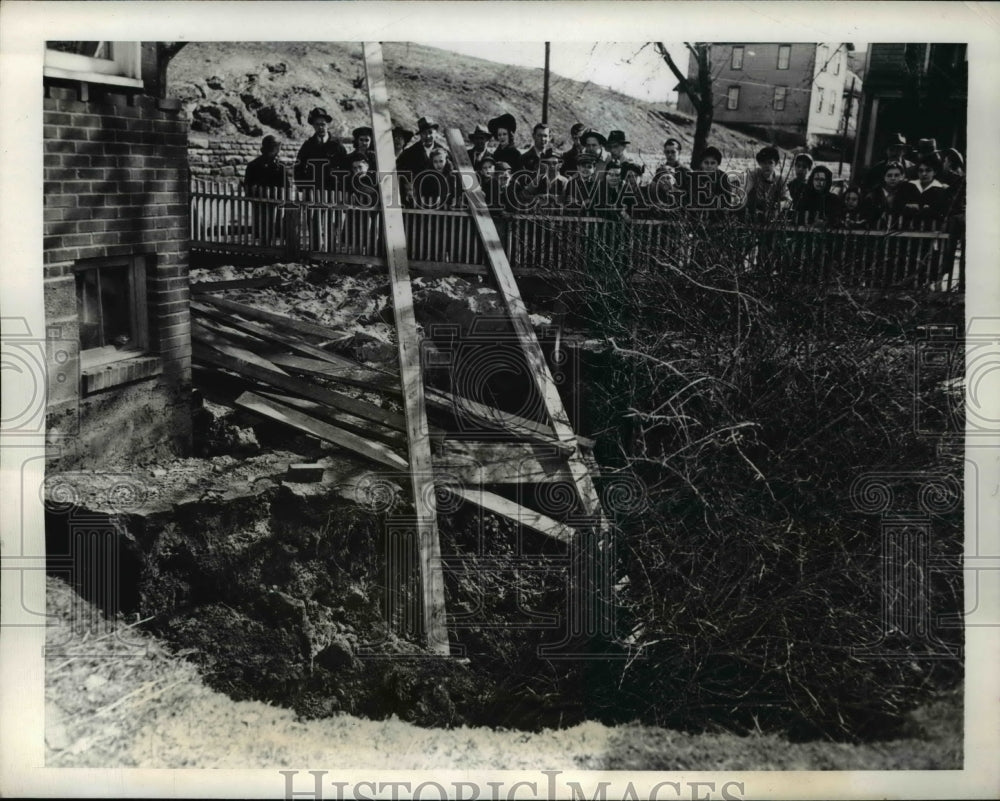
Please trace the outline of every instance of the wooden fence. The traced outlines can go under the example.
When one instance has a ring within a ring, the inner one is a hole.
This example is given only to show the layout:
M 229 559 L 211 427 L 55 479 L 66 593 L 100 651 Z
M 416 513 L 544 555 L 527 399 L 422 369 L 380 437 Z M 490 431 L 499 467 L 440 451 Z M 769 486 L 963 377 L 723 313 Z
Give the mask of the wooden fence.
M 828 228 L 822 220 L 804 218 L 755 228 L 744 225 L 737 216 L 687 214 L 675 220 L 634 220 L 626 222 L 547 211 L 539 214 L 508 214 L 498 221 L 499 233 L 511 265 L 517 274 L 557 273 L 581 268 L 590 254 L 611 254 L 635 272 L 656 271 L 664 258 L 679 266 L 712 258 L 713 250 L 722 248 L 729 259 L 736 248 L 747 269 L 770 269 L 802 282 L 883 289 L 925 288 L 940 291 L 963 291 L 965 256 L 961 238 L 939 221 L 887 218 L 870 230 Z M 195 252 L 338 262 L 384 263 L 384 238 L 378 210 L 345 203 L 342 194 L 290 187 L 265 189 L 249 197 L 238 182 L 194 179 L 191 194 L 191 247 Z M 487 257 L 468 210 L 403 210 L 408 259 L 415 272 L 486 274 Z

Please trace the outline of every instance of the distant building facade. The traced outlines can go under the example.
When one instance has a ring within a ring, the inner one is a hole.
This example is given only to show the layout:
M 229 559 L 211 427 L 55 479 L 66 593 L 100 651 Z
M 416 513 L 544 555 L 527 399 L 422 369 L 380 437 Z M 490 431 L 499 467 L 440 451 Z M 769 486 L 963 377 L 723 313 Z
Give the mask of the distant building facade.
M 758 135 L 785 147 L 806 145 L 812 147 L 828 144 L 845 134 L 850 138 L 853 133 L 852 119 L 857 120 L 856 101 L 852 103 L 852 113 L 845 118 L 846 97 L 853 78 L 856 95 L 860 93 L 860 79 L 849 71 L 848 53 L 854 48 L 850 43 L 756 43 L 711 43 L 711 57 L 715 114 L 714 121 Z M 696 113 L 689 100 L 681 92 L 677 109 L 692 114 Z M 697 77 L 697 63 L 692 53 L 687 74 L 692 78 Z
M 866 79 L 863 94 L 853 170 L 857 173 L 883 158 L 887 141 L 894 133 L 902 133 L 912 145 L 919 139 L 935 139 L 939 149 L 955 148 L 964 154 L 967 138 L 968 70 L 968 45 L 963 43 L 871 43 L 866 60 Z

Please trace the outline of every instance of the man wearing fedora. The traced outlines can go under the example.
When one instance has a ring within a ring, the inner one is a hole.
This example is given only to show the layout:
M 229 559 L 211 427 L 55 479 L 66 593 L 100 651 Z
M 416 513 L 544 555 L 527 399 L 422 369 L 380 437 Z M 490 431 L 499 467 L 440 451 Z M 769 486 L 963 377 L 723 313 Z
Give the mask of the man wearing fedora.
M 467 152 L 471 164 L 474 171 L 478 172 L 483 159 L 490 155 L 486 147 L 487 143 L 491 137 L 490 130 L 481 124 L 476 124 L 475 129 L 469 134 L 469 138 L 473 145 Z
M 862 187 L 870 193 L 882 186 L 886 167 L 891 163 L 900 163 L 904 165 L 906 179 L 912 180 L 917 178 L 916 167 L 913 163 L 905 159 L 907 151 L 907 139 L 900 133 L 894 133 L 889 138 L 886 148 L 886 158 L 872 166 L 866 174 Z
M 606 141 L 606 145 L 609 152 L 608 164 L 616 164 L 620 167 L 628 163 L 634 165 L 639 176 L 644 172 L 644 168 L 630 156 L 626 154 L 626 148 L 630 143 L 623 131 L 617 130 L 611 130 Z
M 296 158 L 294 174 L 297 183 L 323 190 L 335 190 L 338 177 L 348 170 L 347 152 L 343 145 L 327 129 L 333 118 L 322 107 L 316 107 L 309 113 L 308 121 L 315 133 L 303 143 Z
M 583 147 L 581 141 L 581 135 L 586 128 L 582 123 L 577 122 L 571 127 L 570 132 L 572 143 L 571 147 L 562 153 L 562 162 L 561 173 L 568 177 L 572 176 L 576 172 L 579 155 L 583 152 Z
M 392 134 L 394 150 L 394 154 L 398 157 L 401 152 L 405 149 L 412 139 L 415 134 L 410 130 L 399 126 L 392 128 Z
M 434 120 L 428 117 L 421 117 L 417 124 L 419 140 L 402 151 L 397 158 L 396 166 L 402 185 L 402 195 L 408 204 L 413 204 L 413 185 L 417 176 L 426 171 L 432 170 L 432 152 L 441 147 L 437 139 L 437 133 L 439 126 Z
M 504 162 L 510 166 L 512 172 L 517 172 L 521 167 L 521 152 L 516 148 L 514 137 L 517 125 L 514 117 L 510 113 L 505 113 L 488 121 L 487 127 L 492 136 L 496 139 L 498 145 L 493 154 L 496 160 Z

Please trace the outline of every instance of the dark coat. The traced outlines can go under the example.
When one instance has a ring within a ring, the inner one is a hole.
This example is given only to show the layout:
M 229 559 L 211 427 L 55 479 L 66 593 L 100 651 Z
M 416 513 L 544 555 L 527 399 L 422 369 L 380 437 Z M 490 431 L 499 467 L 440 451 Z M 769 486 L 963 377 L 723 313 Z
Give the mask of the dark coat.
M 485 147 L 481 153 L 477 154 L 474 148 L 469 148 L 467 152 L 469 160 L 474 171 L 478 172 L 482 158 L 488 155 L 493 156 Z
M 335 189 L 337 181 L 348 169 L 347 152 L 343 145 L 332 136 L 322 143 L 315 134 L 304 142 L 298 153 L 295 164 L 295 180 L 325 190 Z
M 950 206 L 951 192 L 944 184 L 935 180 L 930 186 L 922 191 L 916 181 L 907 182 L 900 187 L 900 213 L 905 216 L 921 219 L 942 219 L 946 214 Z
M 871 167 L 866 174 L 862 186 L 863 189 L 874 190 L 882 185 L 888 161 L 882 160 Z M 912 180 L 917 178 L 916 166 L 910 161 L 904 160 L 903 165 L 905 169 L 905 179 Z
M 536 172 L 540 163 L 540 155 L 536 150 L 534 146 L 520 154 L 520 169 L 528 171 L 533 173 Z
M 521 161 L 521 153 L 516 147 L 510 146 L 499 147 L 494 151 L 493 155 L 496 161 L 502 161 L 507 163 L 511 168 L 512 172 L 516 172 L 522 168 Z
M 578 165 L 578 158 L 582 150 L 582 146 L 578 148 L 574 146 L 561 153 L 563 161 L 560 171 L 563 175 L 569 177 L 576 173 Z
M 840 217 L 840 198 L 829 191 L 819 192 L 811 187 L 806 187 L 799 197 L 799 201 L 795 210 L 795 221 L 801 224 L 817 219 L 822 219 L 832 222 Z
M 261 155 L 249 163 L 246 168 L 244 183 L 246 190 L 250 193 L 259 188 L 282 188 L 285 184 L 285 168 L 283 164 L 275 159 L 271 159 L 265 156 Z
M 902 190 L 906 183 L 899 185 L 894 192 L 890 193 L 883 187 L 879 187 L 867 194 L 863 200 L 861 207 L 863 216 L 873 224 L 885 215 L 898 215 L 902 213 L 904 194 Z

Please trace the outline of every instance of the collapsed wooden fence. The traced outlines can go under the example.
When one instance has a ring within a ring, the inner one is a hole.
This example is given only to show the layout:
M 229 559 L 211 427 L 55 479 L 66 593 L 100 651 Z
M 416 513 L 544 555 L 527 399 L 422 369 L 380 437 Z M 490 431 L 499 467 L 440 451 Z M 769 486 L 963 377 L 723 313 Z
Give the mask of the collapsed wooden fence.
M 693 263 L 699 252 L 725 236 L 727 243 L 740 242 L 748 269 L 766 265 L 800 282 L 884 289 L 921 287 L 938 291 L 963 291 L 965 284 L 965 256 L 962 238 L 942 221 L 887 217 L 871 229 L 828 228 L 821 220 L 807 218 L 750 229 L 736 220 L 690 214 L 679 220 L 632 220 L 628 222 L 550 212 L 505 214 L 497 223 L 500 240 L 516 275 L 555 274 L 580 268 L 580 249 L 606 249 L 625 256 L 635 272 L 655 271 L 659 259 L 670 258 L 678 266 Z M 300 187 L 264 188 L 249 196 L 238 181 L 193 179 L 191 190 L 191 247 L 194 252 L 292 260 L 385 264 L 385 239 L 379 209 L 346 204 L 341 193 Z M 488 257 L 467 208 L 447 210 L 402 209 L 409 266 L 416 273 L 487 273 Z

